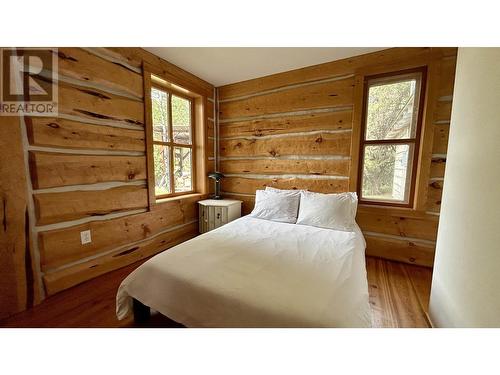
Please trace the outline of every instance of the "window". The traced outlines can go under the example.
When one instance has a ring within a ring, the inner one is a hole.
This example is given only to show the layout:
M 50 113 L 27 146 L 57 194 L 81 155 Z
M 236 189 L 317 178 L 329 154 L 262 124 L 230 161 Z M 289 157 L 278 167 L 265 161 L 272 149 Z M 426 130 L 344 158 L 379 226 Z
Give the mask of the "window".
M 164 198 L 170 196 L 192 193 L 194 191 L 193 154 L 193 100 L 175 91 L 155 85 L 151 87 L 152 121 L 152 133 L 155 191 L 156 198 Z
M 413 204 L 421 125 L 425 77 L 425 70 L 420 69 L 385 75 L 368 77 L 365 83 L 364 109 L 360 153 L 361 166 L 359 170 L 359 185 L 358 192 L 361 203 L 403 206 L 410 208 Z

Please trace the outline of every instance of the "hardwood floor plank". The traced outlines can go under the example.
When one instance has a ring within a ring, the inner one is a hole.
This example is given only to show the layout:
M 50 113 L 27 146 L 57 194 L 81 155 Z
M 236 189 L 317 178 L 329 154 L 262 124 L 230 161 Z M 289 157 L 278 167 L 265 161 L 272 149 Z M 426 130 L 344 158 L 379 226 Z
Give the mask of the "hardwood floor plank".
M 401 263 L 371 257 L 367 257 L 367 270 L 370 298 L 370 304 L 372 308 L 372 326 L 379 328 L 399 327 L 404 328 L 430 328 L 425 313 L 427 306 L 423 301 L 428 301 L 430 293 L 431 270 L 428 268 L 408 265 Z
M 49 297 L 41 304 L 29 310 L 20 313 L 0 322 L 0 327 L 26 327 L 30 328 L 43 327 L 79 327 L 83 328 L 94 327 L 135 327 L 131 318 L 119 322 L 115 315 L 115 300 L 117 289 L 124 278 L 146 260 L 142 260 L 136 263 L 108 273 Z M 429 327 L 425 314 L 427 303 L 429 297 L 432 272 L 430 268 L 414 266 L 372 257 L 367 257 L 366 264 L 372 315 L 372 326 L 380 328 L 413 327 Z M 145 327 L 171 327 L 171 322 L 159 314 L 154 312 L 151 319 Z
M 390 301 L 389 286 L 389 281 L 385 261 L 377 258 L 368 257 L 366 265 L 369 290 L 369 300 L 372 311 L 372 327 L 377 328 L 397 328 L 397 323 L 393 309 Z
M 0 321 L 0 327 L 26 327 L 30 328 L 43 327 L 119 327 L 131 325 L 132 319 L 117 321 L 115 314 L 115 302 L 116 292 L 122 280 L 144 261 L 140 261 L 131 265 L 106 274 L 47 298 L 40 305 L 16 315 L 4 321 Z
M 428 311 L 428 307 L 430 294 L 430 290 L 432 278 L 432 271 L 430 268 L 426 267 L 413 266 L 406 263 L 404 266 L 407 272 L 411 282 L 414 288 L 420 303 L 424 311 Z
M 409 277 L 404 265 L 396 262 L 388 262 L 388 272 L 391 277 L 392 281 L 390 285 L 391 300 L 395 309 L 398 323 L 398 327 L 407 328 L 415 327 L 418 328 L 426 328 L 428 325 L 424 312 Z

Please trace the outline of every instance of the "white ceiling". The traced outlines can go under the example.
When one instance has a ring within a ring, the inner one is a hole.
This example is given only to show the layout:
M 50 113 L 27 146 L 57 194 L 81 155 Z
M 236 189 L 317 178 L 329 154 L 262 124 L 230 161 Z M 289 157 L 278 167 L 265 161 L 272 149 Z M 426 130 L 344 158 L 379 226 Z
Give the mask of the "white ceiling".
M 218 87 L 224 85 L 295 69 L 350 57 L 368 53 L 384 49 L 385 48 L 371 48 L 357 47 L 353 48 L 339 47 L 276 48 L 272 47 L 267 48 L 215 47 L 152 47 L 144 49 L 184 69 Z

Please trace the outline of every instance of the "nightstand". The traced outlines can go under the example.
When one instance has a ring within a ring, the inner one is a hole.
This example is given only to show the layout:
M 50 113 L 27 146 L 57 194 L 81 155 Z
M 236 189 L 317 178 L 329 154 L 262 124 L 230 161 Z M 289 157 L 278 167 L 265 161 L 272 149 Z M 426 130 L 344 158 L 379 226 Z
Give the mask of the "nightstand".
M 241 207 L 242 201 L 227 199 L 216 200 L 212 199 L 198 201 L 199 207 L 199 229 L 200 233 L 204 233 L 219 227 L 240 217 L 241 215 Z

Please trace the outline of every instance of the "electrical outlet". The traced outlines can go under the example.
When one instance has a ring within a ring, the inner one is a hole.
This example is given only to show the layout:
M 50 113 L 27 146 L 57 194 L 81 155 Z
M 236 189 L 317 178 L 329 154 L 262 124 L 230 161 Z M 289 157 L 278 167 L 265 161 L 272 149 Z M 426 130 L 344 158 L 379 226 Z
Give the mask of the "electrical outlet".
M 91 243 L 91 231 L 89 230 L 84 231 L 80 232 L 81 240 L 81 244 L 83 245 L 89 243 Z

